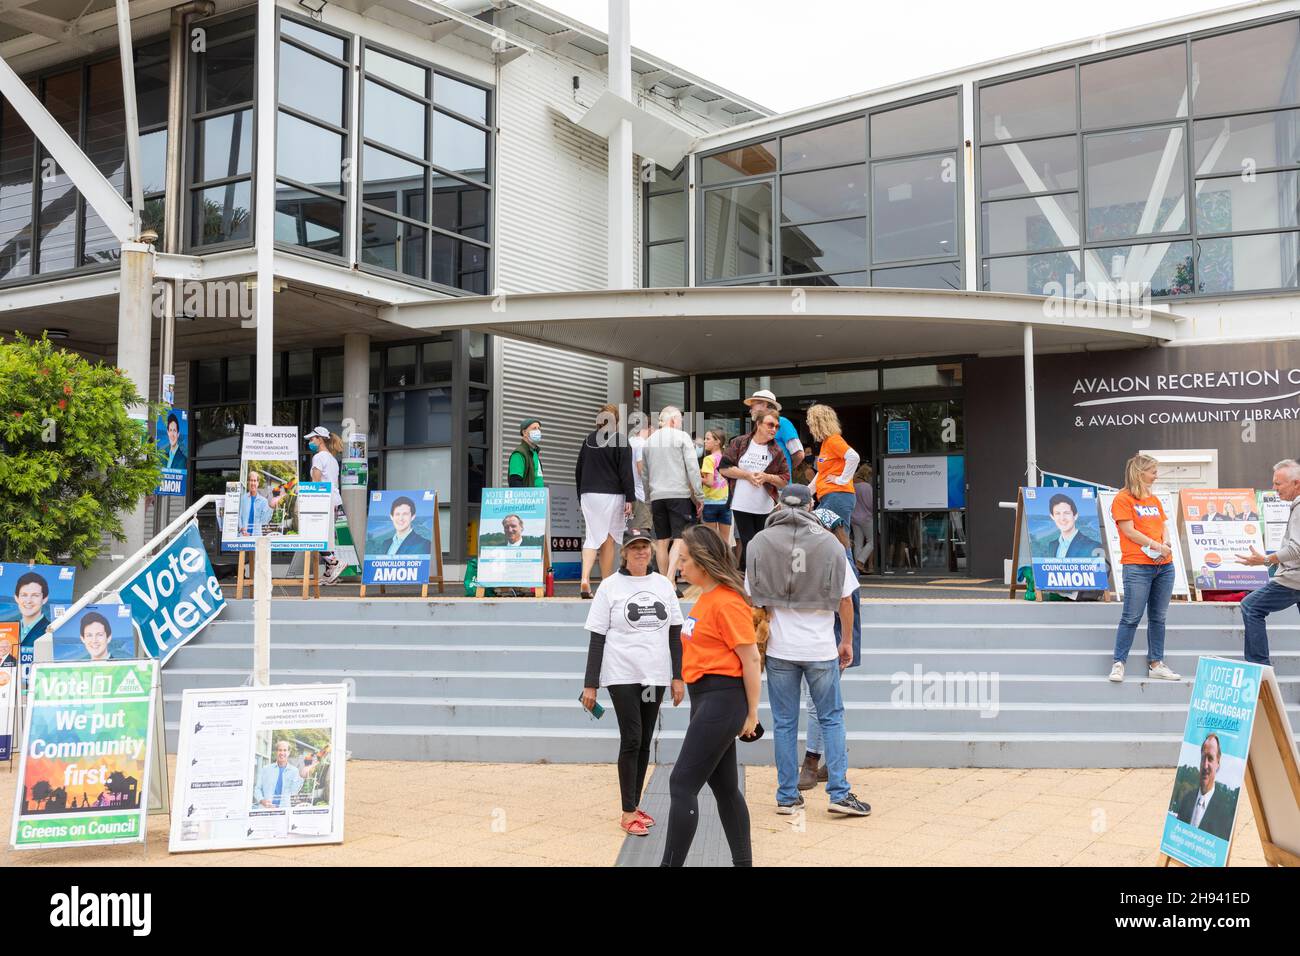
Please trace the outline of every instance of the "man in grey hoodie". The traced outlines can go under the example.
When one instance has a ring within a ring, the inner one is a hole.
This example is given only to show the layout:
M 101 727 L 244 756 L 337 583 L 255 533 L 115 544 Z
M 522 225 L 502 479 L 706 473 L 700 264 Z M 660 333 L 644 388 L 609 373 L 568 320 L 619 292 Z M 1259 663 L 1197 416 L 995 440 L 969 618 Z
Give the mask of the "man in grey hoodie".
M 807 680 L 824 740 L 830 813 L 866 817 L 871 807 L 851 793 L 847 778 L 847 745 L 840 682 L 841 670 L 852 662 L 853 596 L 859 586 L 851 562 L 839 540 L 811 513 L 812 491 L 805 485 L 787 485 L 779 491 L 778 507 L 746 548 L 746 588 L 755 606 L 765 608 L 769 615 L 769 638 L 766 648 L 767 685 L 773 720 L 775 758 L 778 772 L 777 813 L 792 814 L 803 808 L 804 799 L 797 789 L 799 766 L 797 737 L 802 683 Z M 837 646 L 834 632 L 835 613 L 839 614 L 843 639 Z
M 1261 553 L 1252 545 L 1250 555 L 1237 555 L 1237 560 L 1249 566 L 1276 566 L 1277 570 L 1265 586 L 1250 593 L 1240 606 L 1245 629 L 1244 648 L 1246 661 L 1271 666 L 1266 621 L 1268 614 L 1300 605 L 1300 463 L 1292 459 L 1286 459 L 1274 465 L 1273 488 L 1282 500 L 1290 503 L 1290 515 L 1286 532 L 1276 551 L 1267 555 Z
M 645 444 L 643 454 L 646 499 L 650 502 L 656 545 L 656 559 L 660 570 L 674 583 L 682 546 L 680 539 L 684 529 L 698 520 L 703 500 L 699 460 L 694 441 L 682 428 L 682 412 L 674 406 L 666 406 L 659 415 L 659 429 L 650 435 Z M 683 595 L 678 587 L 678 598 Z

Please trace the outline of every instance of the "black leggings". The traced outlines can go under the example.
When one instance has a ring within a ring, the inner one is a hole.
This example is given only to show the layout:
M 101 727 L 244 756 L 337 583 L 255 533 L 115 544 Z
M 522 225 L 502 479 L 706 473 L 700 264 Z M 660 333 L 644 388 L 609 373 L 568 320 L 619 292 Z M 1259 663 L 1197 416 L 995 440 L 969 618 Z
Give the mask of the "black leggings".
M 611 685 L 607 688 L 615 711 L 620 733 L 620 748 L 617 762 L 623 812 L 632 812 L 638 808 L 648 767 L 649 753 L 658 713 L 665 694 L 665 687 L 645 686 L 638 684 Z
M 745 550 L 748 544 L 759 532 L 763 530 L 768 516 L 733 510 L 732 515 L 737 538 L 741 546 L 739 566 L 743 573 L 746 566 L 745 561 Z
M 712 790 L 735 866 L 753 866 L 749 815 L 745 800 L 739 789 L 736 742 L 748 712 L 747 698 L 742 678 L 720 675 L 705 675 L 690 685 L 691 707 L 690 721 L 677 762 L 670 776 L 671 806 L 662 866 L 683 866 L 698 825 L 698 794 L 706 782 Z

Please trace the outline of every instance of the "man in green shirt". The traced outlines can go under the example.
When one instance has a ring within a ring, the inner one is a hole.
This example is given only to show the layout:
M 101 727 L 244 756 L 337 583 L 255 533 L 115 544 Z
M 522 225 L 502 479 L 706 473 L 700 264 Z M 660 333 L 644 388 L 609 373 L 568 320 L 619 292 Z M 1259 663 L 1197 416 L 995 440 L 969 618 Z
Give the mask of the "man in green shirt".
M 538 450 L 541 440 L 540 422 L 536 419 L 525 419 L 520 425 L 521 442 L 511 454 L 508 464 L 508 487 L 544 487 L 543 473 Z

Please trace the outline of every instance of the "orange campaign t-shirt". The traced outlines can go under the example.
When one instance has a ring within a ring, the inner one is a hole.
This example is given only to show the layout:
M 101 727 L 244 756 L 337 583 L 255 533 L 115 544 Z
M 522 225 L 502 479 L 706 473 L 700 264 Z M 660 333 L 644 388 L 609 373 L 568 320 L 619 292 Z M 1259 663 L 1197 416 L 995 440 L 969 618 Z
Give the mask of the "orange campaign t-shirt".
M 1126 490 L 1121 490 L 1112 503 L 1112 516 L 1117 523 L 1127 520 L 1133 521 L 1135 530 L 1157 542 L 1164 542 L 1166 516 L 1159 499 L 1152 494 L 1138 500 Z M 1152 565 L 1166 563 L 1166 559 L 1154 560 L 1142 551 L 1141 546 L 1120 532 L 1121 564 L 1141 564 Z
M 851 448 L 841 435 L 828 436 L 821 444 L 817 460 L 817 476 L 815 492 L 819 498 L 826 495 L 838 492 L 854 493 L 853 481 L 843 485 L 834 483 L 829 479 L 841 475 L 845 466 L 845 455 Z
M 706 674 L 716 674 L 737 677 L 743 676 L 742 664 L 734 649 L 739 645 L 756 643 L 751 607 L 741 595 L 731 588 L 720 585 L 703 594 L 696 602 L 682 629 L 683 659 L 682 675 L 685 683 L 693 683 Z

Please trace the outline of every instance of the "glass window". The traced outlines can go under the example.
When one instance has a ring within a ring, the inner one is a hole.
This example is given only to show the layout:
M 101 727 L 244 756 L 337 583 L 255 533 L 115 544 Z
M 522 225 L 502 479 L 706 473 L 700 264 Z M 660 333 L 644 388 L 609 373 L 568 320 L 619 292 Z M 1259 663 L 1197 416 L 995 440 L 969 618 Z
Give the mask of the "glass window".
M 854 165 L 824 170 L 783 176 L 781 184 L 782 222 L 793 222 L 862 215 L 866 214 L 866 165 Z
M 448 339 L 427 343 L 421 345 L 421 381 L 426 383 L 451 380 L 452 376 L 454 353 L 454 343 Z
M 1075 289 L 1080 296 L 1084 290 L 1082 270 L 1078 266 L 1079 255 L 1077 251 L 991 259 L 983 263 L 983 287 L 985 291 L 1063 296 L 1071 289 Z
M 706 280 L 721 279 L 772 272 L 772 187 L 770 183 L 756 183 L 748 185 L 708 191 L 705 195 L 704 263 Z
M 251 183 L 245 180 L 225 185 L 201 190 L 194 192 L 194 207 L 192 212 L 193 232 L 193 241 L 195 245 L 249 239 L 251 235 Z
M 648 214 L 648 240 L 652 242 L 668 239 L 682 239 L 686 233 L 687 219 L 686 192 L 679 190 L 669 193 L 650 197 L 647 202 Z
M 740 399 L 740 381 L 736 378 L 705 378 L 702 386 L 704 402 L 727 401 L 735 401 Z
M 1001 198 L 1040 192 L 1079 188 L 1078 175 L 1079 158 L 1077 137 L 1071 136 L 1000 146 L 990 146 L 982 149 L 980 175 L 982 198 Z
M 193 389 L 193 399 L 194 403 L 216 402 L 221 400 L 222 368 L 222 359 L 202 359 L 195 364 L 196 370 Z
M 200 457 L 233 455 L 238 456 L 243 425 L 250 421 L 250 407 L 245 404 L 232 404 L 193 409 L 193 456 Z
M 850 273 L 843 273 L 836 275 L 820 275 L 795 277 L 783 279 L 780 285 L 811 287 L 819 286 L 834 287 L 867 287 L 871 285 L 869 273 L 865 271 L 858 271 Z
M 935 149 L 951 148 L 959 140 L 958 99 L 955 95 L 875 114 L 871 118 L 871 153 L 873 157 L 918 152 Z
M 344 139 L 341 135 L 281 111 L 277 120 L 277 174 L 334 193 L 342 193 L 342 171 Z
M 343 392 L 344 370 L 344 359 L 342 354 L 328 354 L 320 356 L 319 363 L 319 391 L 324 393 Z
M 469 448 L 468 452 L 467 479 L 467 499 L 469 503 L 476 504 L 481 503 L 482 491 L 486 484 L 487 460 L 487 450 L 482 448 Z
M 1076 194 L 1062 194 L 1036 198 L 1018 199 L 984 203 L 982 207 L 982 240 L 984 252 L 991 254 L 1044 250 L 1079 244 L 1079 200 Z
M 435 233 L 430 240 L 432 260 L 430 277 L 432 281 L 478 294 L 487 294 L 487 248 L 472 243 L 460 241 Z
M 114 58 L 88 67 L 84 151 L 98 169 L 120 193 L 126 193 L 127 177 L 125 150 L 125 106 L 122 92 L 120 59 Z M 87 202 L 84 206 L 83 247 L 81 263 L 100 261 L 115 261 L 120 253 L 120 243 L 91 206 Z
M 250 357 L 246 355 L 228 358 L 226 374 L 226 399 L 232 401 L 252 398 L 252 369 Z M 278 360 L 274 364 L 277 375 L 280 367 Z M 280 389 L 275 389 L 277 395 Z
M 1276 173 L 1260 173 L 1250 179 L 1234 176 L 1199 181 L 1196 190 L 1196 226 L 1198 233 L 1234 232 L 1296 227 L 1300 225 L 1300 173 L 1291 171 Z
M 834 272 L 863 267 L 866 263 L 866 219 L 855 219 L 783 228 L 781 237 L 782 247 L 782 274 L 789 275 L 811 272 Z
M 419 278 L 426 278 L 424 258 L 426 229 L 385 217 L 366 210 L 362 213 L 361 234 L 361 255 L 363 263 L 407 274 Z
M 487 91 L 443 74 L 434 74 L 434 102 L 438 105 L 449 109 L 478 122 L 486 124 L 488 99 Z
M 441 168 L 481 182 L 486 180 L 487 150 L 487 136 L 486 132 L 443 113 L 435 112 L 433 116 L 433 162 Z
M 150 133 L 142 134 L 139 143 L 142 185 L 142 191 L 146 195 L 165 191 L 167 130 L 163 129 Z
M 78 213 L 78 193 L 70 177 L 51 160 L 41 168 L 52 170 L 52 175 L 43 174 L 41 183 L 39 268 L 43 273 L 72 268 L 78 264 L 76 233 Z M 79 138 L 81 98 L 81 70 L 75 70 L 47 78 L 44 84 L 44 104 L 51 115 L 75 141 Z M 42 148 L 42 158 L 49 155 Z
M 954 155 L 925 157 L 877 164 L 873 167 L 872 240 L 874 262 L 959 254 L 956 232 L 957 202 L 956 161 Z
M 0 104 L 0 279 L 14 278 L 29 275 L 32 270 L 33 239 L 32 228 L 32 201 L 34 189 L 33 162 L 34 136 L 6 98 Z
M 285 394 L 292 396 L 312 394 L 313 388 L 313 355 L 309 349 L 287 353 L 288 371 Z
M 706 157 L 702 161 L 702 181 L 704 185 L 726 182 L 738 178 L 775 172 L 776 167 L 775 140 L 734 149 Z
M 897 267 L 886 269 L 875 269 L 871 274 L 871 286 L 885 288 L 948 289 L 963 289 L 960 264 L 956 262 Z
M 1196 171 L 1198 175 L 1229 172 L 1236 173 L 1256 169 L 1300 164 L 1300 109 L 1222 118 L 1195 122 L 1193 131 Z
M 963 403 L 958 400 L 938 400 L 934 401 L 891 404 L 882 407 L 882 418 L 886 421 L 903 420 L 911 423 L 912 454 L 954 453 L 964 448 L 964 426 Z M 885 390 L 929 387 L 945 387 L 961 384 L 961 365 L 884 368 L 884 386 Z M 949 428 L 949 421 L 955 426 L 955 440 L 951 442 L 944 441 L 944 434 Z
M 1187 65 L 1186 50 L 1183 44 L 1174 45 L 1081 65 L 1081 98 L 1083 127 L 1092 129 L 1183 117 L 1187 115 Z
M 482 333 L 472 331 L 467 333 L 469 362 L 468 377 L 470 382 L 487 383 L 486 352 L 487 337 Z
M 423 104 L 393 91 L 372 81 L 366 80 L 364 88 L 364 134 L 368 138 L 421 159 L 427 158 L 426 128 L 425 122 L 426 110 Z
M 1076 126 L 1076 96 L 1075 71 L 1073 67 L 1053 72 L 983 87 L 979 91 L 980 117 L 980 137 L 985 142 L 1021 138 L 1074 130 Z
M 283 16 L 280 22 L 280 31 L 282 35 L 288 36 L 313 47 L 337 59 L 346 59 L 346 44 L 343 39 L 316 29 Z
M 1297 20 L 1291 19 L 1254 28 L 1197 40 L 1192 43 L 1193 74 L 1197 80 L 1194 95 L 1195 113 L 1206 114 L 1295 104 L 1300 103 L 1300 37 Z M 1250 72 L 1247 80 L 1243 75 L 1243 66 Z
M 383 79 L 419 97 L 427 97 L 427 70 L 419 66 L 389 55 L 371 47 L 366 47 L 364 68 L 366 72 Z
M 385 436 L 387 445 L 450 444 L 452 439 L 451 413 L 452 409 L 451 390 L 444 388 L 391 392 L 386 397 L 387 407 Z
M 476 389 L 469 389 L 466 396 L 467 430 L 467 441 L 471 444 L 486 444 L 488 440 L 487 419 L 487 398 L 489 394 L 486 390 Z
M 1085 158 L 1087 173 L 1087 236 L 1092 241 L 1118 239 L 1144 234 L 1187 231 L 1184 126 L 1176 126 L 1085 136 Z
M 424 197 L 425 191 L 424 168 L 383 151 L 367 145 L 363 150 L 363 175 L 362 192 L 364 201 L 394 212 L 420 219 L 424 219 Z
M 650 381 L 646 383 L 647 405 L 653 424 L 657 424 L 657 418 L 661 410 L 670 405 L 684 411 L 687 407 L 686 396 L 686 383 L 680 380 Z
M 138 122 L 141 128 L 167 123 L 168 95 L 170 81 L 169 60 L 169 42 L 164 39 L 156 43 L 140 44 L 135 47 L 136 61 L 135 79 L 138 117 Z M 117 69 L 120 77 L 120 60 Z
M 1188 295 L 1196 291 L 1191 241 L 1178 241 L 1090 250 L 1085 258 L 1085 276 L 1091 289 L 1097 296 L 1116 301 L 1135 301 L 1148 295 L 1156 297 Z
M 198 122 L 196 126 L 196 182 L 202 182 L 251 173 L 252 145 L 254 131 L 252 110 L 245 110 Z
M 451 466 L 452 450 L 448 448 L 430 448 L 414 450 L 389 450 L 385 456 L 385 488 L 433 489 L 438 492 L 440 504 L 447 502 L 451 495 Z M 444 549 L 449 537 L 443 534 Z
M 342 67 L 304 51 L 294 45 L 282 42 L 280 46 L 279 81 L 279 99 L 282 104 L 337 126 L 343 126 L 345 77 Z
M 670 288 L 685 287 L 687 283 L 687 265 L 685 259 L 685 242 L 671 242 L 647 247 L 647 286 L 653 288 Z
M 1200 240 L 1196 269 L 1197 293 L 1208 294 L 1270 289 L 1295 289 L 1299 286 L 1297 278 L 1300 267 L 1300 236 L 1293 232 L 1286 233 Z
M 254 100 L 255 86 L 255 53 L 254 20 L 251 16 L 215 25 L 204 25 L 208 35 L 207 50 L 199 55 L 200 79 L 197 112 L 206 112 Z
M 863 161 L 866 157 L 866 120 L 862 117 L 855 119 L 783 137 L 781 147 L 782 167 L 785 172 L 828 165 Z
M 286 185 L 277 185 L 276 196 L 275 241 L 302 246 L 329 255 L 344 256 L 343 231 L 344 205 L 342 201 L 329 199 Z
M 432 199 L 431 225 L 457 233 L 473 239 L 486 240 L 487 192 L 483 190 L 446 177 L 436 176 Z
M 390 387 L 412 385 L 416 383 L 416 368 L 417 346 L 411 345 L 390 347 L 387 351 L 385 385 Z

